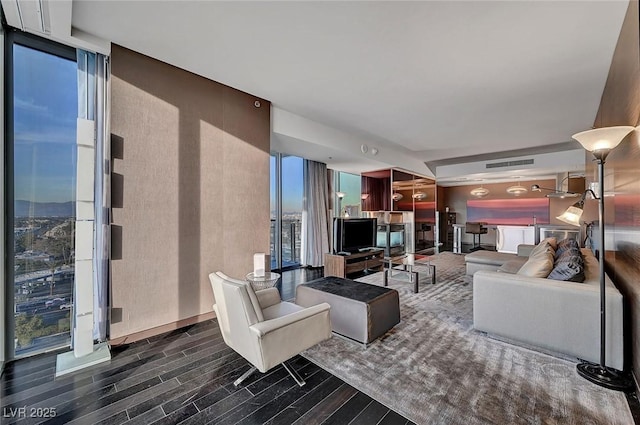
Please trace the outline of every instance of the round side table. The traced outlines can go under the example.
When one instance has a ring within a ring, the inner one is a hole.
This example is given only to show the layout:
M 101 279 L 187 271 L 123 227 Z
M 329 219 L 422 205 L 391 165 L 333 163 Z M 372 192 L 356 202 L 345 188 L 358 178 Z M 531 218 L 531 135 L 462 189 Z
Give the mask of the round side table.
M 255 291 L 259 290 L 274 287 L 281 276 L 280 274 L 272 272 L 265 272 L 264 276 L 255 276 L 254 272 L 246 274 L 246 279 L 252 286 Z

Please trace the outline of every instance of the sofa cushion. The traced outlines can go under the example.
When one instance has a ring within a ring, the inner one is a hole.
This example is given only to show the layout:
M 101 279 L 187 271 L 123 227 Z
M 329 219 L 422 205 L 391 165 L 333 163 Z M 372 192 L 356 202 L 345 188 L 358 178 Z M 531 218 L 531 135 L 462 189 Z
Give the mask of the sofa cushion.
M 521 259 L 516 259 L 508 261 L 498 268 L 497 271 L 499 272 L 515 274 L 517 273 L 526 261 L 527 260 L 523 258 Z
M 552 257 L 555 253 L 555 249 L 548 240 L 552 238 L 547 238 L 542 241 L 537 245 L 532 250 L 529 255 L 530 258 L 544 252 L 545 253 L 551 253 Z
M 576 262 L 581 264 L 579 265 L 584 265 L 584 261 L 582 256 L 579 250 L 568 250 L 564 252 L 559 256 L 555 256 L 554 265 L 558 265 L 559 263 L 568 262 Z
M 580 250 L 578 242 L 574 239 L 563 239 L 557 243 L 556 254 L 557 257 L 567 250 L 571 249 L 574 250 Z
M 557 238 L 555 237 L 550 237 L 543 239 L 540 243 L 546 242 L 547 243 L 552 247 L 554 251 L 557 249 Z
M 584 266 L 582 262 L 577 261 L 563 261 L 556 265 L 554 267 L 547 277 L 549 279 L 559 280 L 563 281 L 580 282 L 585 282 L 585 277 Z
M 465 256 L 465 261 L 468 263 L 473 263 L 493 265 L 499 266 L 503 264 L 508 261 L 513 260 L 516 256 L 513 254 L 507 253 L 503 253 L 492 251 L 479 250 L 474 252 L 470 253 Z
M 547 278 L 557 280 L 577 282 L 585 282 L 585 269 L 583 257 L 579 248 L 575 248 L 572 244 L 569 248 L 561 252 L 560 255 L 556 255 L 553 269 L 547 277 Z
M 517 274 L 525 276 L 534 277 L 546 278 L 552 270 L 554 266 L 554 260 L 550 247 L 548 251 L 539 251 L 537 254 L 530 256 L 523 266 L 518 270 Z

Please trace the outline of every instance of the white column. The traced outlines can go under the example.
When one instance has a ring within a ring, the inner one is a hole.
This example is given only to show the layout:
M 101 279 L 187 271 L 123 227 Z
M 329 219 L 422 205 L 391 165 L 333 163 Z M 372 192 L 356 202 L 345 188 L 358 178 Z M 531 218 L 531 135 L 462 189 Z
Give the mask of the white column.
M 77 122 L 77 172 L 76 197 L 75 267 L 74 296 L 74 315 L 73 348 L 75 357 L 81 357 L 93 352 L 93 308 L 94 304 L 93 269 L 94 213 L 94 177 L 95 155 L 95 125 L 94 121 L 79 118 Z

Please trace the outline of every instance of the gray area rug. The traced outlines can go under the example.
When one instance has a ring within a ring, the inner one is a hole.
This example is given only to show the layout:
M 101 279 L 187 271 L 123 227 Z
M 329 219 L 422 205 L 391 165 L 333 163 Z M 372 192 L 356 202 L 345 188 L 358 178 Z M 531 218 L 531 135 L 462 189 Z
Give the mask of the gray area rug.
M 445 252 L 436 256 L 432 263 L 437 266 L 437 285 L 431 285 L 421 278 L 420 293 L 414 294 L 410 283 L 391 281 L 389 285 L 400 293 L 401 322 L 383 337 L 366 348 L 343 338 L 334 337 L 304 352 L 304 356 L 366 394 L 419 424 L 634 424 L 624 393 L 607 390 L 590 383 L 577 375 L 574 362 L 558 358 L 493 339 L 473 329 L 472 304 L 472 280 L 465 276 L 464 256 Z M 382 273 L 377 273 L 357 280 L 382 286 Z

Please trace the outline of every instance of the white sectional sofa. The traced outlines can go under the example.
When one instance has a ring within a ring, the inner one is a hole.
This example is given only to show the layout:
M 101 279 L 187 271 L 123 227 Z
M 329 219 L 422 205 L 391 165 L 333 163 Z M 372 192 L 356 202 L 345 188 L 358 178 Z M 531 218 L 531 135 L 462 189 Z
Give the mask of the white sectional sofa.
M 579 283 L 526 276 L 497 270 L 511 260 L 522 262 L 514 253 L 509 261 L 500 253 L 500 261 L 490 267 L 487 263 L 488 253 L 484 254 L 480 269 L 473 273 L 473 312 L 475 329 L 514 342 L 519 342 L 531 347 L 538 347 L 545 351 L 558 353 L 598 363 L 600 359 L 600 317 L 599 264 L 592 252 L 587 249 L 581 249 L 584 260 L 585 282 Z M 623 296 L 606 276 L 606 365 L 623 370 Z M 471 268 L 475 267 L 472 256 Z

